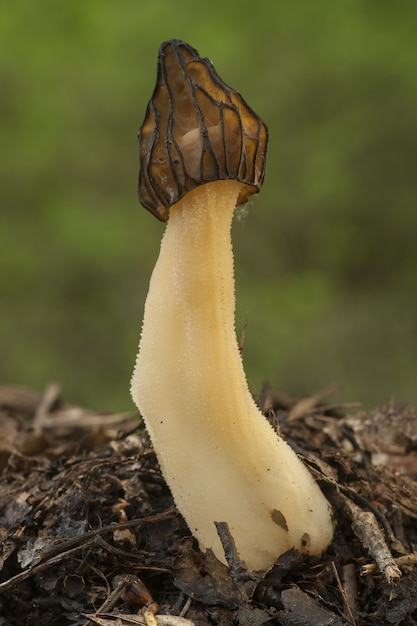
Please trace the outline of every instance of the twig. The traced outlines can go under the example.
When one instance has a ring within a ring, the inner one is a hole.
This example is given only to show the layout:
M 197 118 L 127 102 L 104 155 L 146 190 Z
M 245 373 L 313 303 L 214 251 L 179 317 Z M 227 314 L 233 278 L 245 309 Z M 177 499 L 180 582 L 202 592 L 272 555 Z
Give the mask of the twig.
M 115 626 L 149 626 L 142 615 L 103 614 L 94 613 L 96 614 L 84 614 L 89 620 L 101 626 L 109 626 L 114 620 Z M 194 622 L 182 617 L 171 615 L 156 615 L 156 622 L 157 626 L 196 626 Z
M 399 567 L 413 567 L 417 565 L 417 553 L 413 553 L 415 552 L 409 554 L 395 558 L 394 560 L 395 564 Z M 368 575 L 374 573 L 378 569 L 376 563 L 370 563 L 362 566 L 361 571 L 362 575 Z
M 354 563 L 349 563 L 344 565 L 342 569 L 343 575 L 343 588 L 346 594 L 347 600 L 353 614 L 358 614 L 358 607 L 357 603 L 358 593 L 357 582 Z
M 311 413 L 314 408 L 325 398 L 329 396 L 338 391 L 338 385 L 332 385 L 306 398 L 301 399 L 293 406 L 289 412 L 287 420 L 289 423 L 301 418 L 307 414 Z
M 113 524 L 89 532 L 81 536 L 69 539 L 40 554 L 37 562 L 26 570 L 1 583 L 0 584 L 0 593 L 50 566 L 71 555 L 83 549 L 94 540 L 97 536 L 123 529 L 130 528 L 167 519 L 175 514 L 175 508 L 170 508 L 163 512 L 150 516 Z
M 334 561 L 332 561 L 332 567 L 336 580 L 339 591 L 343 599 L 344 604 L 346 609 L 347 616 L 352 626 L 356 626 L 356 623 L 350 607 L 346 592 L 342 584 Z
M 33 429 L 35 434 L 39 435 L 44 430 L 44 423 L 47 416 L 48 415 L 60 396 L 61 390 L 59 384 L 55 383 L 49 383 L 46 388 L 36 409 L 33 422 Z
M 226 522 L 215 522 L 216 529 L 222 544 L 226 559 L 230 569 L 230 575 L 233 581 L 239 590 L 239 592 L 245 596 L 243 599 L 247 602 L 248 598 L 246 590 L 242 591 L 242 583 L 253 579 L 253 577 L 248 571 L 245 563 L 241 560 L 237 551 L 234 539 Z
M 352 522 L 352 528 L 355 533 L 369 553 L 374 559 L 379 569 L 389 584 L 398 582 L 401 577 L 401 572 L 394 559 L 389 549 L 382 532 L 373 513 L 369 511 L 364 511 L 348 499 L 344 497 L 344 504 Z

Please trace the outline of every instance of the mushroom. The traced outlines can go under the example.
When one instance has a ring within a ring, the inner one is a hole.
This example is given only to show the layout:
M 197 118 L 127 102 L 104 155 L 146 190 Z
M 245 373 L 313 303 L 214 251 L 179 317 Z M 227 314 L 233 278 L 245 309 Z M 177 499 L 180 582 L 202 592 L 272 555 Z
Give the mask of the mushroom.
M 234 316 L 235 308 L 233 258 L 230 229 L 235 207 L 259 191 L 263 181 L 267 140 L 267 128 L 237 92 L 223 82 L 210 62 L 183 41 L 174 40 L 163 43 L 159 51 L 157 83 L 139 134 L 140 159 L 139 199 L 158 218 L 167 223 L 146 301 L 139 350 L 131 385 L 132 396 L 144 419 L 163 473 L 177 506 L 202 549 L 211 548 L 219 559 L 225 559 L 214 522 L 227 522 L 238 552 L 250 570 L 270 567 L 280 555 L 292 547 L 311 554 L 320 554 L 332 540 L 333 528 L 330 507 L 313 477 L 294 451 L 272 427 L 256 405 L 249 391 L 236 338 Z

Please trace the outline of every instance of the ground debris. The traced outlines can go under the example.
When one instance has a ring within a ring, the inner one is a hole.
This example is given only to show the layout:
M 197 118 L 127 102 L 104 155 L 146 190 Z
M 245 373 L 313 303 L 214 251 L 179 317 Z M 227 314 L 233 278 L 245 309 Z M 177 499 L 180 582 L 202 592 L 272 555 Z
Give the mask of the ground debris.
M 282 590 L 281 599 L 283 604 L 290 624 L 302 626 L 343 626 L 348 623 L 327 609 L 322 607 L 320 603 L 297 587 Z
M 75 626 L 144 624 L 148 626 L 240 626 L 283 625 L 336 626 L 417 625 L 417 411 L 393 402 L 369 412 L 352 412 L 352 406 L 328 401 L 329 389 L 302 399 L 275 393 L 265 384 L 257 401 L 271 423 L 280 430 L 308 466 L 332 504 L 337 525 L 334 540 L 320 559 L 289 550 L 268 572 L 249 572 L 240 560 L 226 523 L 217 526 L 229 566 L 220 563 L 211 552 L 201 553 L 173 503 L 137 413 L 110 415 L 63 403 L 58 385 L 51 385 L 42 393 L 10 386 L 0 388 L 0 623 L 16 626 L 37 623 L 47 626 Z

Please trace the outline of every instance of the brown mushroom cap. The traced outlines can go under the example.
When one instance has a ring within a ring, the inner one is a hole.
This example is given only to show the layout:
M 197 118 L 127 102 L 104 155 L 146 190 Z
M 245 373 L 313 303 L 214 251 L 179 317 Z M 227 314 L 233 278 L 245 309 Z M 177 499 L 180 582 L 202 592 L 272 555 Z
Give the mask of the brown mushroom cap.
M 211 62 L 200 57 L 197 51 L 183 41 L 172 40 L 162 44 L 159 51 L 156 87 L 147 108 L 145 119 L 139 131 L 140 155 L 139 199 L 142 204 L 160 220 L 167 221 L 169 214 L 169 207 L 178 201 L 189 191 L 202 184 L 219 180 L 236 179 L 243 184 L 237 203 L 243 205 L 252 194 L 259 192 L 264 178 L 268 128 L 246 103 L 241 96 L 222 81 Z

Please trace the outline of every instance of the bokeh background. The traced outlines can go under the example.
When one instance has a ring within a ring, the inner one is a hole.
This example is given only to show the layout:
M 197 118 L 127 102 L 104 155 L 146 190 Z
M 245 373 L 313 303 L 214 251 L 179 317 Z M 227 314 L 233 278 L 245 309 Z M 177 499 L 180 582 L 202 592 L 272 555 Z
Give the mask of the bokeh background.
M 203 3 L 187 0 L 73 0 L 66 2 L 35 0 L 31 2 L 3 2 L 0 11 L 0 381 L 43 389 L 49 381 L 60 381 L 67 399 L 93 407 L 118 411 L 132 408 L 128 387 L 136 352 L 147 287 L 164 227 L 137 203 L 137 132 L 154 85 L 158 44 L 169 38 L 184 39 L 213 61 L 220 75 L 239 92 L 269 125 L 270 137 L 266 182 L 262 194 L 249 204 L 249 215 L 234 224 L 238 308 L 236 318 L 238 337 L 247 322 L 244 354 L 245 366 L 253 392 L 267 379 L 275 389 L 292 394 L 309 394 L 334 383 L 341 385 L 337 401 L 361 401 L 366 407 L 394 398 L 417 404 L 417 2 L 411 1 L 259 0 L 213 0 Z

